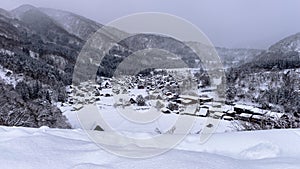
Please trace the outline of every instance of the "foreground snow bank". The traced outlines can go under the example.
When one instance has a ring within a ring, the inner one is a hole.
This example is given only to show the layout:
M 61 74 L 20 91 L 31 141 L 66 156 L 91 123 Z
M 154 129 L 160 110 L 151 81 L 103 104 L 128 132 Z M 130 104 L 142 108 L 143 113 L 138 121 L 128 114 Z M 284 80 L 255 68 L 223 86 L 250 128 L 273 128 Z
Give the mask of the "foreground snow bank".
M 281 169 L 285 168 L 294 169 L 300 169 L 300 163 L 300 130 L 281 130 L 248 132 L 222 133 L 213 135 L 211 139 L 206 143 L 202 145 L 198 144 L 199 139 L 199 135 L 193 135 L 189 136 L 180 144 L 174 149 L 157 157 L 139 160 L 135 159 L 121 158 L 106 152 L 90 141 L 84 131 L 80 130 L 67 130 L 51 129 L 44 127 L 37 129 L 0 127 L 0 149 L 1 153 L 0 158 L 1 168 L 28 169 L 54 169 L 78 169 L 127 168 L 190 168 L 213 169 Z

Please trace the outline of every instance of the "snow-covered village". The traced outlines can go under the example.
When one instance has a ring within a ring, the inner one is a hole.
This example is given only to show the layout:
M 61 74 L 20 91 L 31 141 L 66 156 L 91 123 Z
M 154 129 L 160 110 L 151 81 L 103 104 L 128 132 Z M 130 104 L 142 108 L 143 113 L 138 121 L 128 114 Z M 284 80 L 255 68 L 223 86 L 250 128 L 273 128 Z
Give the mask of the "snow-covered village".
M 0 169 L 164 169 L 300 169 L 300 127 L 300 25 L 297 21 L 300 17 L 300 1 L 266 0 L 212 0 L 186 1 L 174 0 L 170 1 L 148 0 L 86 0 L 1 0 L 0 11 Z
M 135 76 L 125 76 L 121 78 L 99 78 L 98 83 L 90 81 L 84 82 L 77 86 L 73 85 L 67 86 L 66 90 L 68 94 L 68 101 L 59 105 L 60 109 L 67 114 L 67 117 L 74 115 L 86 105 L 91 104 L 96 104 L 98 108 L 110 113 L 114 113 L 118 114 L 118 108 L 125 109 L 132 106 L 135 111 L 147 112 L 152 107 L 165 116 L 169 114 L 176 114 L 178 116 L 194 116 L 201 121 L 209 117 L 222 120 L 227 129 L 222 129 L 223 131 L 246 130 L 257 129 L 261 128 L 270 129 L 282 128 L 285 124 L 288 128 L 289 118 L 288 114 L 277 112 L 253 105 L 241 102 L 226 102 L 218 97 L 217 88 L 209 85 L 204 85 L 206 82 L 196 78 L 192 72 L 198 72 L 194 70 L 185 69 L 177 70 L 154 70 L 146 74 L 139 74 Z M 77 122 L 74 126 L 80 126 Z M 203 127 L 199 126 L 198 131 Z M 116 96 L 122 95 L 121 98 Z M 191 76 L 184 76 L 187 74 Z

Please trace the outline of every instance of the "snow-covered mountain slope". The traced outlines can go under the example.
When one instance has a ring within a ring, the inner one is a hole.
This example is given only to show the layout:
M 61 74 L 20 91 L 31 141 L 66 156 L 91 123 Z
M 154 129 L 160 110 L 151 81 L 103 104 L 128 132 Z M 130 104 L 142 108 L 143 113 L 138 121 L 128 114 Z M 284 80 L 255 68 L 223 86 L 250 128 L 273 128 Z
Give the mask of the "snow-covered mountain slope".
M 214 53 L 214 49 L 216 51 L 224 67 L 224 68 L 237 67 L 246 63 L 250 62 L 255 59 L 258 55 L 264 51 L 265 50 L 253 49 L 240 48 L 234 49 L 218 47 L 213 48 L 198 42 L 188 42 L 186 43 L 193 47 L 202 51 L 207 54 L 210 53 L 210 54 Z
M 40 10 L 51 18 L 59 24 L 66 30 L 70 33 L 75 35 L 80 38 L 84 40 L 87 40 L 90 35 L 95 32 L 102 27 L 102 25 L 93 21 L 75 14 L 69 12 L 47 8 L 40 8 Z
M 35 7 L 31 5 L 25 4 L 26 5 L 21 5 L 21 6 L 17 8 L 12 10 L 11 13 L 13 16 L 17 18 L 21 18 L 21 16 L 25 14 L 27 11 L 35 9 Z
M 228 99 L 237 98 L 236 101 L 245 100 L 262 105 L 264 107 L 274 108 L 279 106 L 279 111 L 287 113 L 297 117 L 300 109 L 299 94 L 299 80 L 300 56 L 300 33 L 297 33 L 281 40 L 273 45 L 267 50 L 258 55 L 254 60 L 231 70 L 227 73 L 228 91 Z
M 152 158 L 140 159 L 132 159 L 119 157 L 106 152 L 90 140 L 83 130 L 67 130 L 51 129 L 44 127 L 38 129 L 24 128 L 16 128 L 0 127 L 0 149 L 1 153 L 0 158 L 1 168 L 28 169 L 51 169 L 55 168 L 60 169 L 98 169 L 119 168 L 126 169 L 143 168 L 147 169 L 154 168 L 160 169 L 175 168 L 223 169 L 300 169 L 300 145 L 295 143 L 300 142 L 300 130 L 283 130 L 229 133 L 216 134 L 206 143 L 202 145 L 198 143 L 199 135 L 193 135 L 189 136 L 179 145 L 174 149 L 168 152 Z M 125 148 L 119 146 L 115 148 Z
M 285 38 L 281 40 L 275 44 L 270 47 L 269 50 L 272 51 L 280 51 L 284 53 L 293 51 L 300 52 L 300 33 L 298 33 L 293 35 L 292 35 Z
M 263 52 L 254 59 L 250 64 L 246 65 L 242 65 L 241 67 L 253 69 L 269 69 L 267 70 L 276 69 L 284 69 L 299 68 L 300 66 L 300 33 L 298 33 L 287 37 L 272 45 L 268 50 Z
M 275 70 L 256 72 L 246 72 L 241 69 L 236 69 L 229 72 L 227 76 L 231 79 L 234 79 L 234 82 L 230 81 L 228 82 L 227 97 L 228 99 L 233 100 L 237 102 L 245 102 L 248 104 L 253 103 L 260 107 L 263 107 L 278 112 L 283 112 L 291 115 L 295 115 L 297 120 L 300 107 L 299 83 L 300 81 L 300 68 L 294 69 Z
M 246 63 L 250 62 L 258 56 L 264 50 L 254 49 L 232 49 L 216 47 L 216 51 L 217 51 L 222 62 L 224 67 L 226 68 L 239 66 Z
M 0 9 L 0 15 L 2 15 L 9 18 L 12 17 L 11 13 L 10 13 L 7 11 L 1 8 Z

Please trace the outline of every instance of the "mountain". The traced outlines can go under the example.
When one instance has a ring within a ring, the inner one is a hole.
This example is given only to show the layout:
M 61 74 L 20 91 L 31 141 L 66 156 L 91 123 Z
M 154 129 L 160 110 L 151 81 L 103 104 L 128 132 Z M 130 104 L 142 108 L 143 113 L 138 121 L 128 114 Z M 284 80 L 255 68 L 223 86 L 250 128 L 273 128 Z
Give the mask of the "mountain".
M 23 80 L 12 87 L 9 85 L 1 82 L 1 93 L 5 99 L 1 101 L 2 105 L 0 110 L 1 118 L 10 117 L 13 119 L 2 119 L 5 125 L 23 126 L 32 127 L 38 127 L 44 125 L 51 127 L 55 127 L 68 128 L 69 126 L 62 115 L 61 111 L 52 104 L 58 101 L 63 101 L 65 96 L 65 85 L 71 83 L 71 73 L 78 54 L 82 46 L 84 41 L 74 35 L 69 33 L 57 24 L 49 17 L 36 8 L 31 6 L 22 6 L 10 12 L 6 11 L 0 13 L 0 65 L 12 72 L 12 75 L 22 75 Z M 10 112 L 14 109 L 16 113 L 12 114 Z M 59 120 L 59 124 L 54 122 Z
M 39 8 L 41 11 L 47 15 L 57 23 L 63 28 L 70 33 L 82 39 L 83 40 L 87 40 L 91 34 L 95 33 L 96 31 L 100 29 L 103 25 L 100 24 L 91 20 L 75 14 L 68 12 L 60 10 L 53 9 L 47 8 Z
M 38 34 L 42 41 L 50 43 L 59 46 L 55 48 L 60 48 L 64 47 L 64 49 L 59 49 L 59 51 L 72 51 L 67 54 L 55 56 L 54 62 L 61 61 L 66 65 L 71 64 L 68 62 L 74 63 L 77 55 L 87 38 L 103 26 L 95 22 L 78 15 L 69 12 L 46 8 L 38 8 L 28 5 L 24 5 L 11 11 L 12 15 L 25 24 L 30 30 L 34 31 L 34 35 Z M 112 70 L 126 57 L 136 51 L 148 48 L 157 48 L 165 50 L 175 54 L 183 58 L 183 60 L 189 67 L 195 67 L 198 56 L 184 44 L 172 38 L 156 35 L 139 34 L 129 37 L 118 44 L 113 45 L 112 49 L 104 60 L 102 67 L 99 71 L 99 75 L 111 76 L 113 72 Z M 240 65 L 252 59 L 261 51 L 253 49 L 234 49 L 216 48 L 223 63 L 226 68 Z M 209 52 L 200 48 L 201 55 L 207 55 Z M 126 33 L 115 29 L 115 34 L 124 34 L 129 35 Z M 65 70 L 64 66 L 59 65 L 60 70 Z M 73 66 L 69 65 L 67 69 Z M 34 37 L 31 42 L 36 39 Z M 73 56 L 71 59 L 69 55 Z M 63 61 L 65 59 L 68 61 Z M 60 63 L 55 63 L 56 65 Z
M 0 15 L 4 16 L 8 18 L 11 18 L 12 16 L 13 15 L 9 12 L 1 8 L 0 9 Z
M 17 73 L 21 73 L 32 78 L 43 82 L 50 85 L 54 85 L 59 81 L 65 80 L 64 83 L 70 83 L 70 78 L 63 78 L 66 72 L 76 60 L 76 58 L 83 44 L 83 41 L 56 25 L 52 20 L 42 13 L 35 9 L 31 9 L 17 16 L 21 19 L 9 18 L 2 15 L 0 20 L 1 24 L 0 26 L 1 34 L 1 47 L 9 51 L 15 55 L 6 55 L 6 57 L 1 57 L 0 61 L 1 65 Z
M 21 16 L 25 13 L 30 10 L 34 10 L 37 8 L 31 5 L 25 4 L 26 5 L 22 5 L 10 11 L 11 15 L 15 18 L 20 19 Z
M 227 73 L 227 81 L 228 85 L 227 92 L 228 99 L 237 101 L 252 102 L 258 104 L 267 109 L 272 109 L 299 117 L 300 105 L 300 96 L 299 92 L 300 76 L 300 53 L 299 51 L 300 33 L 297 33 L 281 40 L 270 47 L 268 50 L 264 51 L 251 61 L 240 66 L 230 69 Z
M 11 12 L 18 17 L 20 21 L 24 22 L 23 23 L 37 34 L 40 35 L 43 41 L 46 42 L 54 43 L 63 46 L 67 46 L 71 47 L 74 46 L 73 48 L 79 47 L 82 46 L 83 41 L 79 38 L 73 35 L 67 31 L 50 18 L 50 17 L 42 12 L 37 8 L 36 8 L 29 6 L 22 6 L 12 11 L 14 12 Z
M 284 69 L 299 68 L 300 66 L 300 33 L 297 33 L 281 40 L 278 42 L 274 44 L 267 50 L 258 55 L 257 58 L 250 63 L 243 67 L 247 67 L 251 69 L 263 69 L 267 70 L 276 69 L 282 70 Z
M 198 53 L 200 53 L 200 55 L 209 55 L 214 54 L 218 56 L 225 69 L 236 67 L 240 66 L 246 63 L 250 62 L 255 59 L 258 55 L 264 51 L 265 50 L 253 49 L 247 49 L 237 48 L 233 49 L 221 47 L 214 47 L 202 44 L 203 43 L 197 42 L 186 42 L 187 44 L 191 46 L 195 49 L 197 49 Z M 209 56 L 203 58 L 210 60 L 210 62 L 212 62 L 211 58 Z
M 232 49 L 216 47 L 216 50 L 225 68 L 237 67 L 246 63 L 250 62 L 256 58 L 259 54 L 263 52 L 263 50 L 255 49 L 242 49 L 244 48 Z
M 5 99 L 0 101 L 6 106 L 1 106 L 0 111 L 1 116 L 0 120 L 4 121 L 2 125 L 8 125 L 34 127 L 38 127 L 45 125 L 52 127 L 68 128 L 69 124 L 66 123 L 61 111 L 57 109 L 54 103 L 59 102 L 64 102 L 66 98 L 65 86 L 72 83 L 72 74 L 77 57 L 83 46 L 87 38 L 101 27 L 102 25 L 80 16 L 67 12 L 51 9 L 39 8 L 29 5 L 23 5 L 11 11 L 0 10 L 0 72 L 4 72 L 0 79 L 1 93 Z M 6 82 L 5 79 L 11 79 L 17 83 L 13 85 Z M 12 116 L 10 120 L 1 119 L 1 118 Z M 21 80 L 14 80 L 13 77 L 22 77 Z M 125 33 L 114 29 L 117 34 Z M 13 110 L 17 112 L 13 114 L 9 113 Z M 24 110 L 19 114 L 19 110 Z
M 296 52 L 300 53 L 300 33 L 299 33 L 292 35 L 281 40 L 273 45 L 269 48 L 269 51 L 278 52 L 286 53 L 289 52 Z

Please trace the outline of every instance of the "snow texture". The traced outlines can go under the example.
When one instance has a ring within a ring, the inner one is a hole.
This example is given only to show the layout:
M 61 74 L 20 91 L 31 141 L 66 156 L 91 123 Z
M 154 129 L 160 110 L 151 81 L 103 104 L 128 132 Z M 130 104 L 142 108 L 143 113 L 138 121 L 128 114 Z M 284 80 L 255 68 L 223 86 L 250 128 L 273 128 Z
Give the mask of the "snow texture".
M 1 153 L 0 158 L 1 168 L 7 169 L 11 168 L 18 169 L 51 169 L 55 168 L 60 169 L 95 169 L 120 168 L 124 169 L 141 168 L 159 168 L 163 169 L 172 168 L 188 168 L 211 169 L 300 169 L 300 145 L 295 143 L 300 142 L 300 130 L 282 130 L 264 131 L 242 132 L 224 133 L 214 134 L 212 138 L 203 145 L 199 144 L 199 135 L 190 135 L 180 144 L 176 148 L 156 157 L 144 159 L 132 159 L 119 157 L 111 154 L 105 151 L 91 141 L 89 139 L 85 132 L 79 129 L 71 130 L 52 129 L 44 127 L 38 129 L 9 127 L 0 127 L 0 149 Z

